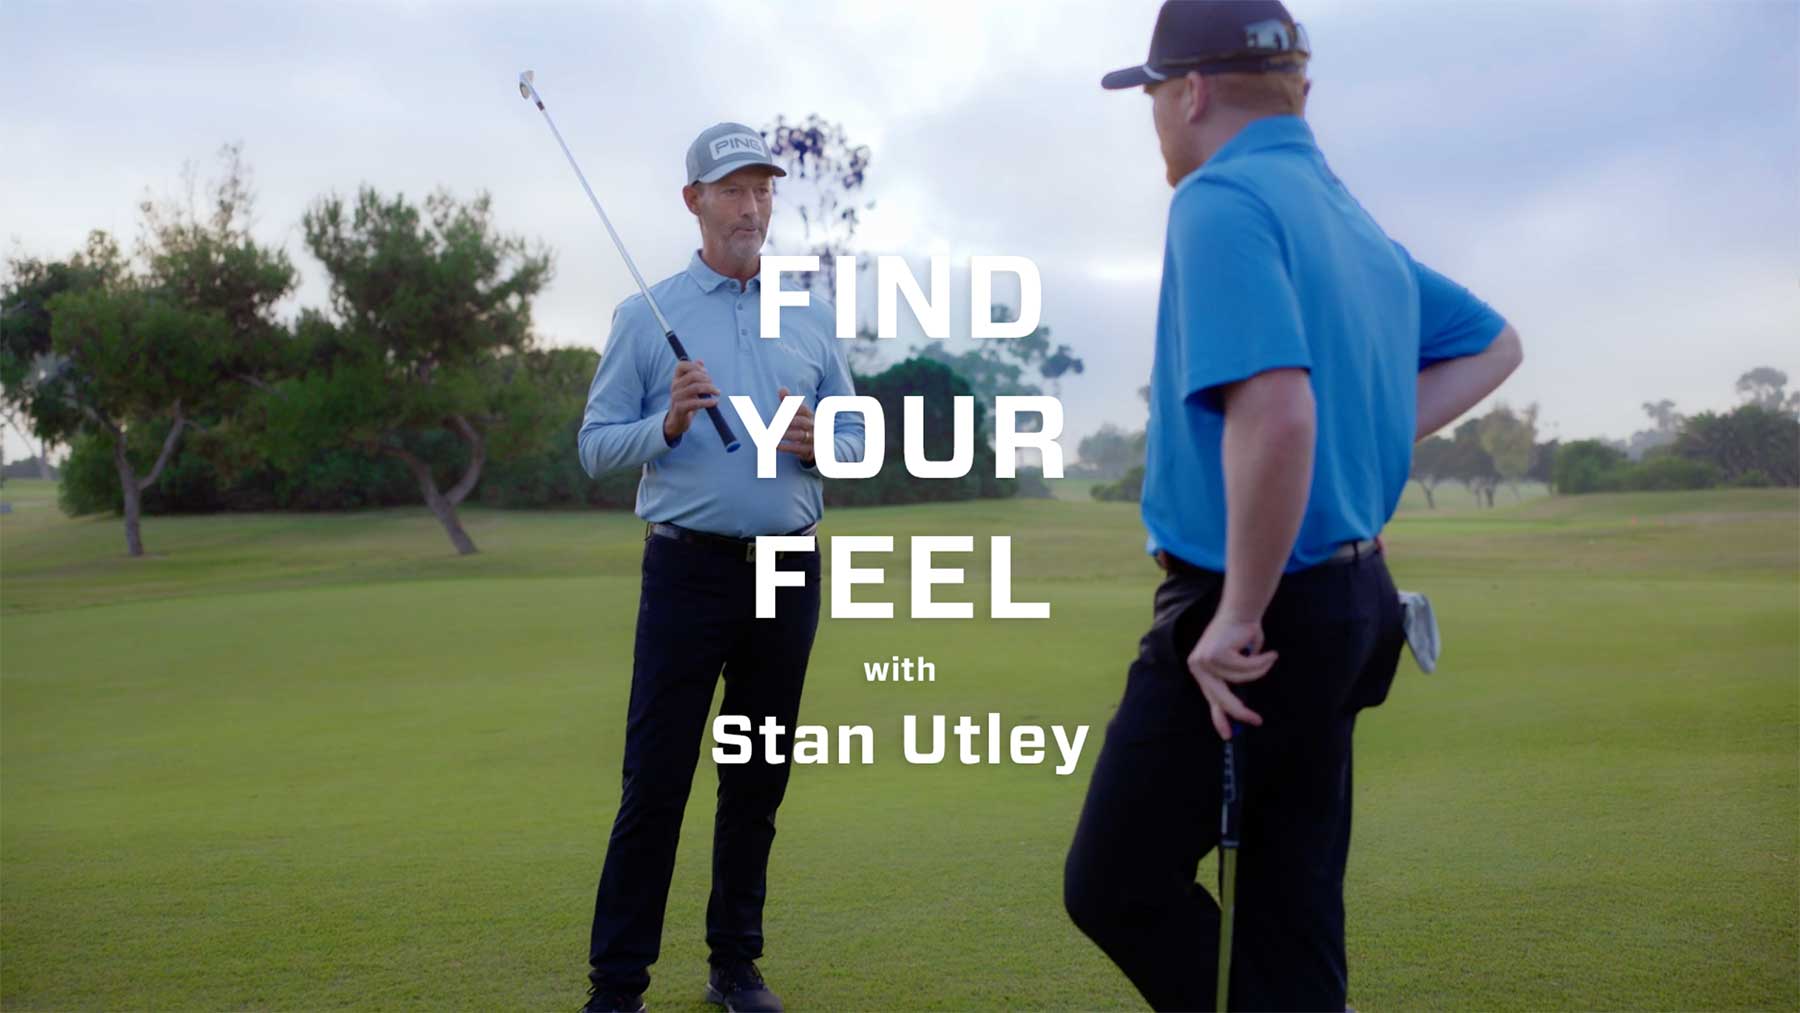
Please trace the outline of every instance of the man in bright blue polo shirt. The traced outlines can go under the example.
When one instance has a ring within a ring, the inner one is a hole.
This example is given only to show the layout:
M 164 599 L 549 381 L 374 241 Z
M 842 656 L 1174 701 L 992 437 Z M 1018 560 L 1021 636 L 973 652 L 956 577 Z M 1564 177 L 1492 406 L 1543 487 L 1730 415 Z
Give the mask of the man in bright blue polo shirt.
M 679 363 L 640 293 L 621 302 L 590 390 L 577 447 L 587 474 L 642 465 L 636 511 L 648 523 L 624 754 L 622 794 L 598 886 L 590 946 L 590 1010 L 642 1010 L 649 967 L 657 958 L 680 828 L 715 688 L 722 672 L 726 687 L 720 713 L 748 716 L 756 729 L 771 717 L 785 728 L 778 753 L 788 757 L 820 604 L 818 553 L 784 555 L 784 568 L 805 571 L 804 585 L 777 589 L 776 618 L 755 619 L 754 537 L 811 532 L 822 514 L 822 483 L 814 468 L 812 418 L 820 398 L 855 393 L 835 335 L 835 311 L 821 300 L 782 313 L 779 340 L 759 337 L 760 254 L 772 213 L 773 177 L 782 175 L 755 129 L 725 122 L 703 132 L 689 148 L 684 201 L 699 223 L 702 244 L 685 270 L 651 287 L 653 295 L 694 360 Z M 732 1010 L 781 1010 L 753 962 L 762 956 L 766 868 L 789 767 L 758 758 L 742 765 L 720 765 L 707 931 L 711 968 L 705 997 Z M 779 444 L 777 475 L 758 479 L 755 453 L 728 453 L 710 427 L 691 428 L 697 414 L 721 401 L 722 393 L 747 396 L 767 420 L 790 393 L 805 400 Z M 860 460 L 864 446 L 860 416 L 843 415 L 834 426 L 837 459 Z
M 1489 307 L 1391 241 L 1330 171 L 1303 117 L 1307 38 L 1278 0 L 1173 0 L 1162 7 L 1145 64 L 1106 75 L 1106 88 L 1145 87 L 1174 195 L 1171 200 L 1153 369 L 1142 511 L 1150 552 L 1168 573 L 1098 761 L 1064 874 L 1069 913 L 1158 1009 L 1212 1009 L 1220 931 L 1219 905 L 1194 881 L 1198 861 L 1219 842 L 1222 739 L 1235 735 L 1243 808 L 1229 1005 L 1245 1008 L 1344 1010 L 1347 988 L 1342 890 L 1351 815 L 1351 740 L 1357 711 L 1385 700 L 1402 644 L 1401 608 L 1376 540 L 1404 490 L 1413 442 L 1453 420 L 1498 386 L 1522 359 L 1517 335 Z

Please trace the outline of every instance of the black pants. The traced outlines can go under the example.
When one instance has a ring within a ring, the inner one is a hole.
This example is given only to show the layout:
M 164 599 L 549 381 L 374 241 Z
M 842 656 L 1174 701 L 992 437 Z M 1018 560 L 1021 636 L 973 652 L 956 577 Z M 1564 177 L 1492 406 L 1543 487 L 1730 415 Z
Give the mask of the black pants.
M 1243 799 L 1229 1006 L 1239 1009 L 1344 1010 L 1347 987 L 1342 889 L 1351 822 L 1351 739 L 1357 711 L 1385 700 L 1403 642 L 1400 606 L 1381 555 L 1316 568 L 1285 576 L 1262 622 L 1266 643 L 1280 655 L 1270 673 L 1236 691 L 1265 724 L 1239 732 L 1238 751 Z M 1072 919 L 1115 961 L 1154 1009 L 1209 1010 L 1214 1007 L 1220 922 L 1219 905 L 1196 880 L 1198 862 L 1219 840 L 1222 747 L 1185 660 L 1218 605 L 1223 577 L 1191 569 L 1169 577 L 1156 591 L 1153 625 L 1140 643 L 1119 708 L 1109 724 L 1065 870 L 1065 902 Z
M 750 764 L 720 765 L 706 938 L 713 962 L 760 958 L 767 864 L 775 829 L 775 814 L 786 790 L 793 733 L 819 610 L 819 555 L 783 552 L 779 569 L 806 572 L 804 586 L 777 588 L 776 618 L 755 619 L 754 565 L 741 555 L 662 537 L 646 537 L 624 758 L 622 795 L 598 885 L 589 956 L 591 981 L 604 987 L 639 993 L 649 985 L 648 967 L 657 960 L 681 824 L 721 669 L 726 686 L 720 713 L 750 717 L 756 752 Z M 765 763 L 759 729 L 769 716 L 782 724 L 781 764 Z

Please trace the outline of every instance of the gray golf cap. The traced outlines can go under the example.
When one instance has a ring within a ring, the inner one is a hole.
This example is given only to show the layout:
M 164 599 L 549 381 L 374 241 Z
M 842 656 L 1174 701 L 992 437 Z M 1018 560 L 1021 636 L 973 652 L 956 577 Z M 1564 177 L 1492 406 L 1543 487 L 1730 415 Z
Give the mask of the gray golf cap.
M 689 147 L 686 157 L 687 179 L 689 183 L 714 182 L 739 169 L 749 166 L 765 166 L 771 169 L 773 175 L 785 176 L 786 172 L 770 157 L 767 146 L 759 132 L 741 123 L 721 122 L 703 131 Z

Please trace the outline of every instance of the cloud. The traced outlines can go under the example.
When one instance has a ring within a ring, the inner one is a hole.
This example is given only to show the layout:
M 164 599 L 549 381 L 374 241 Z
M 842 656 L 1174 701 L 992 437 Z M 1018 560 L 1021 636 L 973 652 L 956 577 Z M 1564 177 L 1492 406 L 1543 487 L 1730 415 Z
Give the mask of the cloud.
M 306 273 L 297 303 L 324 303 L 324 276 L 302 250 L 296 223 L 309 203 L 328 190 L 491 192 L 502 227 L 549 242 L 559 273 L 535 309 L 547 340 L 598 346 L 631 282 L 542 121 L 512 87 L 518 70 L 533 67 L 558 124 L 646 276 L 680 270 L 697 240 L 678 193 L 685 145 L 708 123 L 821 113 L 873 148 L 863 246 L 872 253 L 1031 255 L 1044 274 L 1044 320 L 1087 361 L 1087 372 L 1063 385 L 1069 432 L 1078 437 L 1106 422 L 1141 425 L 1168 195 L 1145 97 L 1100 90 L 1099 74 L 1142 58 L 1157 4 L 997 3 L 617 3 L 157 4 L 0 4 L 0 95 L 5 95 L 8 158 L 0 162 L 0 235 L 30 254 L 65 254 L 94 226 L 134 237 L 136 200 L 174 185 L 183 160 L 207 162 L 222 142 L 242 139 L 260 189 L 262 235 L 286 246 Z M 1315 43 L 1310 120 L 1335 171 L 1391 234 L 1521 322 L 1530 355 L 1505 397 L 1538 402 L 1563 433 L 1629 432 L 1643 400 L 1671 395 L 1688 411 L 1730 403 L 1736 373 L 1766 362 L 1800 377 L 1795 347 L 1800 119 L 1793 82 L 1800 76 L 1800 7 L 1785 2 L 1572 5 L 1296 3 Z

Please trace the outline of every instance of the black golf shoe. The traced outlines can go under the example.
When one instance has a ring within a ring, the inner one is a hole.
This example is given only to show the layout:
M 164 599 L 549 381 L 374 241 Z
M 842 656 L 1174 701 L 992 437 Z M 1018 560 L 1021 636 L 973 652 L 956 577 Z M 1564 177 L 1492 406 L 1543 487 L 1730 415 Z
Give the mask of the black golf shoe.
M 616 991 L 607 991 L 591 985 L 588 1000 L 580 1013 L 646 1013 L 646 1004 L 641 994 L 632 994 Z
M 766 985 L 754 963 L 749 961 L 737 961 L 712 967 L 705 995 L 707 1002 L 722 1006 L 730 1013 L 780 1013 L 784 1010 L 781 1001 Z

